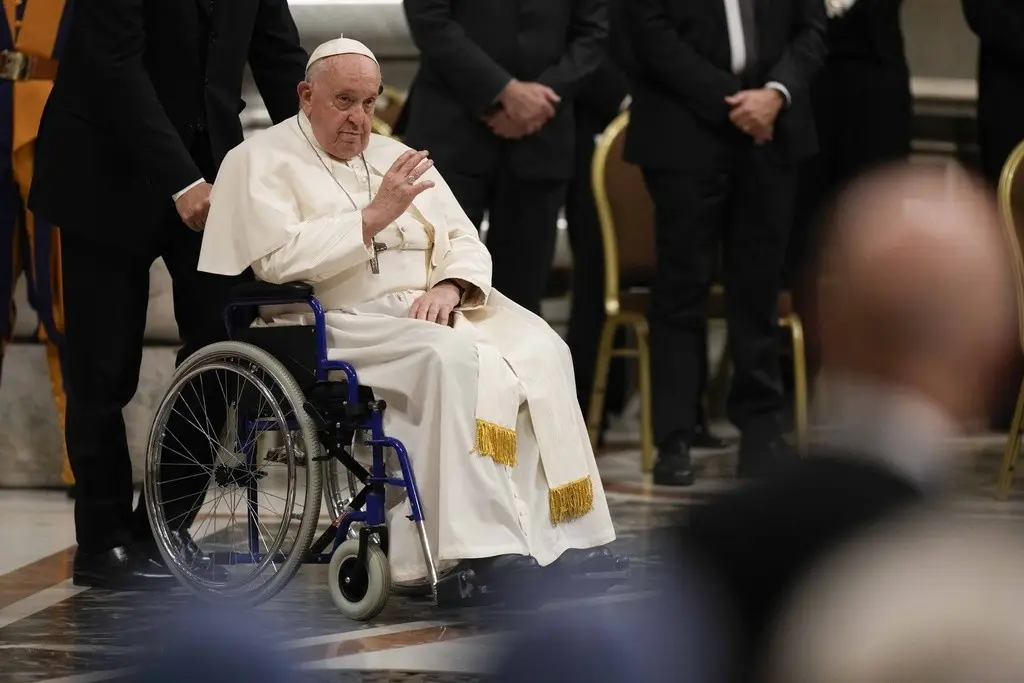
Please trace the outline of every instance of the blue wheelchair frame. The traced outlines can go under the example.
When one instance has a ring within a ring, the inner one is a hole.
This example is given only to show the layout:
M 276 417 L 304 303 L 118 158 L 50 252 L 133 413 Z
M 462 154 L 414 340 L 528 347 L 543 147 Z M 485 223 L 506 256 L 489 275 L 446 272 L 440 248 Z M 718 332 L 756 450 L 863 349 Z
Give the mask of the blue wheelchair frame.
M 319 437 L 351 430 L 370 434 L 362 443 L 372 448 L 372 463 L 369 473 L 343 449 L 351 444 L 337 443 L 323 444 L 327 453 L 321 460 L 337 457 L 346 468 L 354 472 L 364 487 L 353 499 L 337 521 L 313 544 L 304 564 L 328 564 L 333 553 L 347 539 L 352 523 L 363 523 L 360 533 L 359 566 L 365 567 L 366 548 L 372 534 L 378 533 L 383 549 L 387 552 L 385 485 L 403 487 L 408 495 L 412 513 L 407 517 L 417 525 L 433 594 L 436 602 L 438 581 L 437 571 L 427 539 L 420 496 L 407 450 L 402 441 L 385 435 L 383 425 L 384 401 L 368 401 L 361 395 L 357 372 L 349 362 L 328 359 L 327 332 L 325 310 L 314 294 L 311 286 L 303 283 L 276 285 L 265 283 L 249 283 L 236 288 L 223 314 L 229 338 L 236 340 L 237 327 L 233 316 L 239 309 L 259 306 L 307 304 L 313 313 L 316 362 L 315 377 L 318 383 L 330 384 L 330 372 L 342 372 L 345 376 L 347 409 L 366 405 L 369 419 L 353 422 L 349 415 L 322 414 L 314 409 L 307 396 L 303 408 L 317 424 Z M 261 563 L 265 556 L 259 552 L 257 493 L 257 477 L 249 477 L 247 488 L 249 504 L 249 553 L 216 553 L 215 563 Z M 277 420 L 240 418 L 239 438 L 245 438 L 244 452 L 247 470 L 254 470 L 256 463 L 256 446 L 251 436 L 268 422 L 276 424 Z M 401 469 L 401 478 L 388 476 L 385 459 L 385 448 L 394 449 Z M 320 466 L 308 454 L 307 467 Z

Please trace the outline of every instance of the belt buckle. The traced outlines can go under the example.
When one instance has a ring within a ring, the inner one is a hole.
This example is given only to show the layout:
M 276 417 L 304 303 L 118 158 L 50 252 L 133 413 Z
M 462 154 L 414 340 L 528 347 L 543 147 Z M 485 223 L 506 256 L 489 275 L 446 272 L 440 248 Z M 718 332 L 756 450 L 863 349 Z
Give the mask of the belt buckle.
M 4 50 L 0 52 L 0 58 L 2 58 L 2 66 L 0 66 L 0 78 L 11 81 L 22 80 L 26 77 L 28 69 L 28 56 L 22 52 L 10 50 Z

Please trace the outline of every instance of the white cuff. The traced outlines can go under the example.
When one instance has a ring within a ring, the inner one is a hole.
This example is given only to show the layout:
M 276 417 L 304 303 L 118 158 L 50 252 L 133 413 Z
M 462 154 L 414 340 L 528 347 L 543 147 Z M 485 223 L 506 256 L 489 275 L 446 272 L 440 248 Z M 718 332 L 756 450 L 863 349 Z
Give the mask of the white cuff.
M 204 178 L 200 178 L 173 195 L 171 200 L 176 201 L 187 192 L 193 188 L 205 182 L 206 182 Z
M 630 106 L 632 102 L 631 94 L 629 96 L 628 93 L 620 105 L 619 110 L 620 113 L 626 111 Z
M 787 107 L 791 105 L 792 101 L 790 93 L 786 87 L 781 83 L 774 81 L 766 83 L 764 87 L 776 90 L 782 94 L 785 100 L 785 103 Z

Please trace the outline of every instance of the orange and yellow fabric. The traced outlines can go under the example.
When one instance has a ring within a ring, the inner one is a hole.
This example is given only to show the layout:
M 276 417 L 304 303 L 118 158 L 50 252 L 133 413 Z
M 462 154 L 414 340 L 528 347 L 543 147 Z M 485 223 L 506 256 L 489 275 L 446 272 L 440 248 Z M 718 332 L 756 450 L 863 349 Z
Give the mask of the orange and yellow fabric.
M 50 379 L 63 440 L 65 401 L 63 319 L 59 237 L 56 227 L 35 218 L 26 208 L 33 172 L 35 142 L 44 106 L 51 90 L 61 51 L 69 30 L 73 0 L 3 0 L 3 12 L 0 18 L 0 295 L 6 302 L 8 314 L 0 317 L 0 363 L 14 332 L 16 316 L 13 293 L 22 275 L 28 284 L 29 300 L 38 317 L 37 335 L 46 345 Z M 75 483 L 64 448 L 63 481 L 69 486 Z

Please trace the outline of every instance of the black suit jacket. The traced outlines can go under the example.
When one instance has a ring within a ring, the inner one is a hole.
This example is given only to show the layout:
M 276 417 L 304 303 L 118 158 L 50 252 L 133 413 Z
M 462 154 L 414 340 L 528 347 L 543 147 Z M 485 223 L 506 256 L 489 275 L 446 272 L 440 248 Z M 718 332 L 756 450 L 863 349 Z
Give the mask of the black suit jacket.
M 475 175 L 492 174 L 501 160 L 513 174 L 521 178 L 567 180 L 573 173 L 573 100 L 585 78 L 601 64 L 607 32 L 606 0 L 403 0 L 412 37 L 422 56 L 404 140 L 413 147 L 429 149 L 440 170 Z M 537 81 L 552 88 L 562 98 L 556 116 L 536 134 L 516 141 L 505 141 L 494 135 L 482 120 L 509 80 Z
M 1024 11 L 1024 5 L 1015 0 L 962 0 L 962 6 L 969 25 L 980 41 L 978 80 L 978 114 L 979 138 L 985 175 L 992 184 L 997 181 L 1003 164 L 1013 149 L 1024 137 L 1024 118 L 1020 113 L 1024 106 Z
M 294 115 L 298 109 L 297 86 L 304 76 L 306 56 L 285 0 L 117 0 L 82 0 L 76 4 L 69 41 L 41 122 L 30 202 L 31 210 L 68 230 L 82 230 L 110 243 L 145 241 L 149 227 L 170 209 L 172 195 L 204 176 L 210 183 L 225 153 L 244 139 L 240 121 L 242 80 L 247 60 L 272 119 L 277 122 Z M 191 153 L 197 137 L 207 134 L 213 167 L 203 169 Z
M 741 90 L 760 87 L 773 80 L 787 87 L 793 103 L 779 115 L 770 149 L 781 162 L 794 162 L 816 152 L 816 137 L 809 95 L 811 81 L 824 61 L 826 16 L 823 0 L 757 0 L 756 19 L 759 60 L 742 75 L 732 73 L 728 32 L 723 0 L 628 0 L 621 4 L 632 58 L 633 103 L 625 157 L 631 162 L 655 168 L 676 169 L 704 166 L 738 144 L 750 144 L 750 138 L 739 132 L 728 119 L 730 109 L 724 98 Z
M 828 62 L 850 59 L 861 60 L 905 70 L 907 66 L 901 20 L 902 0 L 859 0 L 845 13 L 828 21 L 827 36 Z
M 815 562 L 849 538 L 923 500 L 921 493 L 913 484 L 889 470 L 863 459 L 828 452 L 813 454 L 793 465 L 791 470 L 777 479 L 739 489 L 705 506 L 694 508 L 685 528 L 683 551 L 706 562 L 705 570 L 718 578 L 726 593 L 732 596 L 739 619 L 741 649 L 750 655 L 739 658 L 754 666 L 760 655 L 764 637 L 786 599 Z

